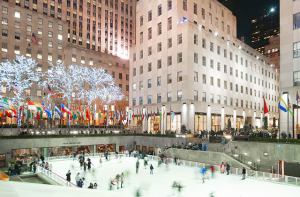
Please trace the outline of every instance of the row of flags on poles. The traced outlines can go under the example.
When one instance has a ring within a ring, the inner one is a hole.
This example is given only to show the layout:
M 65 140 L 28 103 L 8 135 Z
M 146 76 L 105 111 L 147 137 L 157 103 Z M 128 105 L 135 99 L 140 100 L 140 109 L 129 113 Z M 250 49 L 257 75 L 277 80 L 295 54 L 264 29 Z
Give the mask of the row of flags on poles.
M 122 121 L 127 118 L 128 120 L 127 113 L 117 110 L 113 112 L 112 111 L 108 112 L 104 111 L 97 111 L 95 106 L 93 112 L 89 107 L 85 107 L 84 110 L 79 109 L 75 110 L 71 110 L 63 103 L 59 106 L 55 105 L 53 106 L 45 104 L 45 102 L 40 103 L 36 103 L 30 100 L 28 100 L 24 106 L 20 106 L 19 110 L 15 107 L 10 104 L 8 98 L 2 98 L 0 101 L 0 117 L 18 118 L 18 122 L 21 122 L 21 120 L 29 120 L 34 119 L 38 120 L 43 119 L 64 119 L 66 116 L 70 120 L 75 120 L 79 119 L 84 120 L 97 120 L 96 112 L 98 115 L 98 119 L 105 118 L 113 119 L 117 121 Z

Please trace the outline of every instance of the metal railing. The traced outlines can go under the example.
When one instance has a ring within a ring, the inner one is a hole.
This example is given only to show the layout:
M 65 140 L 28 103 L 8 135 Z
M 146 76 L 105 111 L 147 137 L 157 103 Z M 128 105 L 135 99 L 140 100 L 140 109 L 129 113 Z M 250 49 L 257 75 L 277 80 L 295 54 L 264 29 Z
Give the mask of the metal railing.
M 291 185 L 300 186 L 300 177 L 285 176 L 278 174 L 277 174 L 266 172 L 257 171 L 248 169 L 246 172 L 246 177 L 252 179 L 256 179 L 270 182 Z M 40 166 L 39 165 L 38 172 L 39 172 L 45 175 L 56 182 L 61 185 L 72 187 L 77 187 L 76 185 L 72 183 L 67 181 L 66 179 L 59 175 L 55 173 Z M 205 163 L 183 160 L 178 160 L 179 165 L 190 167 L 198 167 L 198 168 L 202 167 L 213 166 L 210 164 Z M 53 157 L 48 157 L 45 159 L 46 161 L 59 160 L 73 159 L 73 157 L 71 156 L 57 156 Z M 233 175 L 238 176 L 242 176 L 242 169 L 240 168 L 235 168 L 231 167 L 230 170 L 230 174 Z M 148 158 L 153 161 L 158 161 L 161 159 L 159 156 L 147 155 Z M 92 154 L 85 154 L 86 157 L 91 156 L 89 157 L 103 155 L 103 153 L 94 153 Z M 175 159 L 171 158 L 166 158 L 167 163 L 173 163 Z M 212 165 L 215 167 L 216 171 L 216 172 L 220 172 L 220 167 L 219 165 Z M 122 154 L 118 154 L 118 157 L 124 157 L 129 155 Z M 113 153 L 110 153 L 110 157 L 117 156 Z

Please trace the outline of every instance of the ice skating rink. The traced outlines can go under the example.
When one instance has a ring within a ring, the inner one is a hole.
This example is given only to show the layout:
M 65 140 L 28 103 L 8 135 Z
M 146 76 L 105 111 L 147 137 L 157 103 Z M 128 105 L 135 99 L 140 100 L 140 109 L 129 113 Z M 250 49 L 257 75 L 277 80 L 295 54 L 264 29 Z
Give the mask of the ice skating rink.
M 300 194 L 300 187 L 295 186 L 291 186 L 252 179 L 241 180 L 241 176 L 229 175 L 229 176 L 217 173 L 214 179 L 208 178 L 203 185 L 202 178 L 199 172 L 199 168 L 194 167 L 178 166 L 172 164 L 167 167 L 164 163 L 158 168 L 158 162 L 150 160 L 146 169 L 144 167 L 144 161 L 140 160 L 139 174 L 136 174 L 135 169 L 137 159 L 132 157 L 124 157 L 120 159 L 112 158 L 109 162 L 102 158 L 102 163 L 100 166 L 99 157 L 90 157 L 93 165 L 91 170 L 84 173 L 80 166 L 78 161 L 68 160 L 57 160 L 49 162 L 52 164 L 54 172 L 64 177 L 68 170 L 72 170 L 71 182 L 75 183 L 75 175 L 79 172 L 85 176 L 85 183 L 84 187 L 87 188 L 90 182 L 96 182 L 98 185 L 97 193 L 99 192 L 105 196 L 118 196 L 127 197 L 134 196 L 135 192 L 139 187 L 141 190 L 142 196 L 153 197 L 183 196 L 186 197 L 199 196 L 208 197 L 212 192 L 215 197 L 263 197 L 267 196 L 278 197 L 284 196 L 293 197 L 298 197 Z M 129 175 L 124 182 L 124 188 L 120 189 L 114 188 L 112 191 L 108 190 L 110 179 L 125 171 L 129 171 Z M 180 194 L 171 188 L 173 181 L 176 181 L 182 184 L 183 188 Z M 154 169 L 154 174 L 151 176 L 149 167 L 152 162 Z

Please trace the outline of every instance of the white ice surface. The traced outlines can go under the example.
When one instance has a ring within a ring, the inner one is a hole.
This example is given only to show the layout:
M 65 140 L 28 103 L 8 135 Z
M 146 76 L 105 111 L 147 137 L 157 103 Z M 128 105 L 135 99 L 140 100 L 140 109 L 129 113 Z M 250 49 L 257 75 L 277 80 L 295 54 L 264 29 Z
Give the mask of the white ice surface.
M 150 161 L 148 167 L 144 170 L 143 160 L 140 160 L 140 170 L 138 174 L 135 173 L 135 168 L 136 158 L 131 158 L 113 159 L 107 162 L 103 158 L 101 166 L 99 162 L 99 157 L 90 157 L 93 164 L 92 170 L 85 173 L 85 188 L 92 182 L 97 182 L 98 186 L 98 190 L 79 189 L 75 188 L 71 189 L 66 187 L 56 186 L 50 186 L 35 184 L 14 184 L 6 188 L 4 184 L 13 184 L 9 183 L 0 182 L 0 197 L 2 192 L 9 194 L 8 190 L 12 190 L 11 194 L 23 194 L 18 196 L 42 197 L 62 196 L 66 197 L 101 196 L 108 197 L 112 196 L 125 197 L 133 197 L 136 190 L 140 187 L 143 197 L 158 197 L 181 196 L 185 197 L 198 196 L 209 197 L 210 193 L 214 193 L 214 197 L 280 197 L 284 196 L 291 197 L 296 197 L 300 196 L 300 187 L 287 185 L 252 179 L 249 178 L 242 181 L 240 176 L 228 175 L 222 175 L 217 173 L 215 179 L 209 179 L 203 184 L 198 168 L 181 166 L 170 165 L 168 169 L 162 164 L 158 169 L 157 161 Z M 66 172 L 70 169 L 72 174 L 71 181 L 75 184 L 75 176 L 78 172 L 83 173 L 79 166 L 78 161 L 66 160 L 56 160 L 51 162 L 53 167 L 53 171 L 65 178 Z M 128 170 L 130 173 L 129 177 L 125 179 L 125 187 L 121 189 L 108 190 L 109 180 L 117 174 Z M 179 194 L 173 190 L 171 186 L 174 181 L 179 181 L 183 186 L 183 191 Z M 149 165 L 152 163 L 154 167 L 154 175 L 150 175 Z M 6 196 L 17 196 L 19 195 L 3 195 Z

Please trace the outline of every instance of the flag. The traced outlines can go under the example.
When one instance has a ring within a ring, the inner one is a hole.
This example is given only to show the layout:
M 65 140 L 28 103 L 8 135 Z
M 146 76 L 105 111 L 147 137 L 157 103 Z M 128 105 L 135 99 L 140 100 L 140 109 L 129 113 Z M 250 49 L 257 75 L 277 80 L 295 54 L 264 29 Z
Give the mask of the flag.
M 263 98 L 264 102 L 264 106 L 263 111 L 264 109 L 264 115 L 265 115 L 269 112 L 268 107 L 264 96 Z
M 72 115 L 71 111 L 63 104 L 61 104 L 61 111 L 70 115 Z
M 293 116 L 294 115 L 293 112 L 290 107 L 291 107 L 289 103 L 288 105 L 282 97 L 279 97 L 279 108 L 281 111 L 288 112 Z M 282 101 L 283 106 L 280 104 Z
M 286 107 L 285 109 L 284 105 L 283 107 L 279 101 L 278 105 L 279 109 L 284 112 L 287 112 L 288 111 Z
M 0 101 L 0 109 L 9 109 L 9 103 L 7 98 L 2 98 Z
M 47 115 L 48 119 L 52 119 L 52 111 L 50 110 L 46 107 L 44 102 L 42 102 L 43 109 Z
M 6 117 L 10 117 L 11 118 L 16 117 L 17 113 L 18 112 L 14 109 L 10 109 L 5 111 L 5 115 Z
M 27 103 L 28 109 L 31 110 L 36 110 L 36 107 L 34 102 L 30 100 L 28 100 Z
M 298 93 L 298 92 L 297 90 L 296 96 L 296 100 L 297 106 L 300 101 L 300 97 Z
M 62 114 L 61 110 L 56 106 L 55 106 L 54 110 L 60 117 L 61 119 Z
M 86 108 L 85 113 L 86 120 L 90 120 L 90 112 L 89 108 Z

